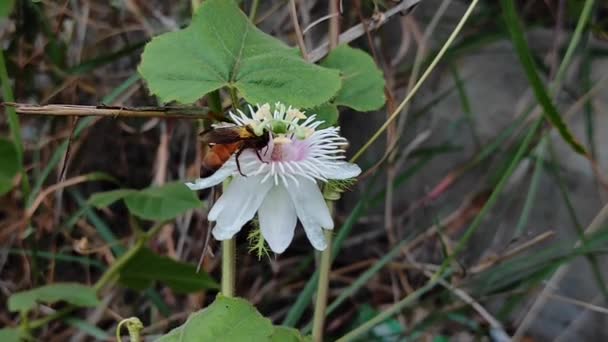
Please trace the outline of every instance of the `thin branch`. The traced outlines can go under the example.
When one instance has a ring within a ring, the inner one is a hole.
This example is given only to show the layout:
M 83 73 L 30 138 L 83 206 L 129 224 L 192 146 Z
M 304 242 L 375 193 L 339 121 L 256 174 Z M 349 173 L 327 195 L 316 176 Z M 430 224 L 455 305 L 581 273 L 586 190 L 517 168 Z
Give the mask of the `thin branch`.
M 387 22 L 392 16 L 399 14 L 407 13 L 413 9 L 421 0 L 404 0 L 387 11 L 374 16 L 370 21 L 366 23 L 368 31 L 375 30 Z M 356 39 L 365 34 L 365 25 L 362 23 L 357 24 L 339 35 L 338 44 L 348 43 Z M 309 53 L 309 60 L 314 63 L 323 58 L 329 52 L 329 42 L 326 41 Z
M 557 288 L 559 283 L 568 272 L 572 264 L 564 264 L 558 268 L 548 281 L 543 289 L 533 302 L 519 325 L 517 330 L 514 335 L 513 340 L 518 341 L 531 324 L 536 318 L 548 300 L 550 294 L 552 289 Z M 585 234 L 586 236 L 595 232 L 601 228 L 604 222 L 608 220 L 608 205 L 605 205 L 598 213 L 587 228 L 585 230 Z M 583 241 L 579 240 L 574 246 L 575 249 L 580 246 Z
M 322 22 L 327 20 L 335 16 L 339 16 L 340 14 L 339 12 L 335 12 L 324 16 L 314 21 L 307 26 L 302 32 L 304 35 L 311 29 Z
M 299 24 L 296 7 L 295 0 L 290 0 L 289 5 L 290 16 L 292 20 L 297 41 L 299 47 L 302 55 L 305 60 L 308 60 L 307 49 L 304 40 L 302 31 Z
M 208 108 L 200 107 L 131 107 L 109 106 L 102 105 L 98 106 L 72 105 L 57 104 L 40 106 L 20 103 L 4 102 L 2 106 L 14 107 L 18 115 L 38 115 L 61 116 L 75 116 L 79 117 L 90 116 L 104 116 L 116 118 L 123 117 L 148 118 L 169 118 L 192 119 L 219 119 L 221 116 L 217 113 L 211 112 Z
M 565 303 L 571 304 L 592 311 L 606 315 L 608 315 L 608 308 L 583 301 L 568 297 L 564 296 L 554 293 L 548 292 L 547 295 L 549 297 Z

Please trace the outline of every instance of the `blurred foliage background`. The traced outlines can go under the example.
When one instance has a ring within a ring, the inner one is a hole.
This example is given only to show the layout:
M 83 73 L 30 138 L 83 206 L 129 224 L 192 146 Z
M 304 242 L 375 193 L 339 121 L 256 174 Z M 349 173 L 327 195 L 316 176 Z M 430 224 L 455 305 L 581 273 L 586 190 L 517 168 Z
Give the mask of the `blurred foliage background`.
M 414 100 L 359 161 L 365 173 L 336 207 L 336 256 L 331 275 L 327 336 L 331 341 L 409 295 L 411 299 L 398 314 L 376 326 L 363 340 L 393 341 L 500 340 L 501 332 L 526 340 L 605 340 L 608 308 L 606 252 L 608 245 L 608 89 L 608 6 L 604 1 L 574 0 L 481 1 L 469 21 Z M 0 173 L 0 326 L 17 327 L 29 320 L 28 332 L 40 341 L 111 340 L 118 320 L 137 315 L 145 324 L 144 334 L 156 336 L 183 322 L 188 315 L 209 303 L 217 292 L 215 281 L 219 280 L 219 244 L 208 240 L 207 207 L 193 197 L 167 217 L 155 218 L 156 223 L 136 214 L 128 198 L 98 210 L 89 199 L 95 193 L 119 189 L 143 190 L 136 195 L 158 199 L 149 186 L 168 186 L 197 176 L 201 150 L 197 140 L 197 120 L 178 118 L 83 117 L 16 114 L 10 105 L 1 118 Z M 142 48 L 153 36 L 187 26 L 195 1 L 83 0 L 3 1 L 0 5 L 0 80 L 4 102 L 132 107 L 159 106 L 137 73 Z M 339 120 L 353 152 L 365 143 L 412 88 L 462 16 L 469 2 L 460 0 L 421 0 L 414 10 L 391 17 L 377 29 L 362 33 L 350 44 L 371 54 L 386 78 L 387 105 L 380 111 L 365 113 L 342 110 Z M 310 330 L 312 288 L 315 256 L 300 229 L 286 254 L 259 259 L 248 252 L 246 233 L 239 236 L 237 292 L 275 322 Z M 255 8 L 254 22 L 260 29 L 296 47 L 296 37 L 287 1 L 240 1 L 245 14 Z M 300 0 L 297 8 L 306 46 L 311 52 L 328 38 L 328 21 L 314 22 L 328 14 L 328 1 Z M 399 2 L 355 0 L 342 2 L 341 30 L 378 19 Z M 120 274 L 119 284 L 98 287 L 101 276 L 131 245 L 143 245 L 129 267 L 132 278 Z M 9 297 L 21 291 L 69 281 L 83 286 L 38 295 L 36 303 L 9 310 Z M 443 265 L 452 271 L 438 286 L 426 289 L 429 274 Z M 194 271 L 203 254 L 200 274 Z M 210 193 L 199 194 L 204 204 Z M 208 106 L 205 97 L 195 105 Z M 141 234 L 153 228 L 157 235 Z

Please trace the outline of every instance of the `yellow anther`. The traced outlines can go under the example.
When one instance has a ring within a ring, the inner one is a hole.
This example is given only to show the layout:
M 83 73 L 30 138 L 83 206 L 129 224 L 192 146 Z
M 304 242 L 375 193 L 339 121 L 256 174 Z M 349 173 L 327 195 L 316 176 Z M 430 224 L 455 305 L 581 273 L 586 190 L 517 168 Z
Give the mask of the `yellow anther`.
M 259 107 L 255 114 L 255 118 L 261 121 L 265 119 L 272 119 L 272 116 L 270 110 L 270 105 L 267 103 Z
M 279 135 L 273 139 L 273 142 L 276 144 L 288 144 L 292 143 L 292 140 L 288 138 L 283 134 L 281 134 Z
M 297 119 L 306 119 L 306 115 L 304 113 L 299 110 L 294 108 L 291 108 L 287 110 L 287 118 L 290 119 L 296 118 Z

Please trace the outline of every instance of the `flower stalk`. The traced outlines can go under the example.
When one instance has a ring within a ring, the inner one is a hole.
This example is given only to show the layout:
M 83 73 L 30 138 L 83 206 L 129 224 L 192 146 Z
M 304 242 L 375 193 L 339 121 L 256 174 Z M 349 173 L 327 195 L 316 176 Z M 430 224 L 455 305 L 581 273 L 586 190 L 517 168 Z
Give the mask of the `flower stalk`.
M 234 238 L 222 241 L 222 269 L 221 288 L 221 292 L 224 296 L 229 297 L 234 297 L 235 293 L 236 269 L 236 243 Z
M 322 342 L 325 323 L 326 310 L 328 298 L 329 280 L 329 276 L 331 271 L 332 253 L 332 232 L 325 230 L 325 238 L 327 242 L 327 248 L 321 254 L 321 262 L 319 272 L 319 276 L 317 288 L 317 293 L 314 310 L 313 321 L 313 340 L 316 342 Z M 339 38 L 340 23 L 338 15 L 330 18 L 329 29 L 329 49 L 330 51 L 338 46 Z M 338 193 L 327 186 L 324 187 L 324 196 L 332 218 L 334 213 L 334 201 L 340 197 Z M 338 0 L 329 0 L 329 13 L 335 13 L 339 11 Z
M 333 235 L 331 231 L 327 230 L 325 232 L 325 238 L 328 244 L 326 249 L 321 254 L 321 259 L 319 271 L 318 287 L 314 310 L 313 323 L 313 341 L 323 341 L 323 334 L 328 296 L 329 284 L 329 276 L 331 269 L 332 239 Z M 328 201 L 328 206 L 333 209 L 333 202 Z

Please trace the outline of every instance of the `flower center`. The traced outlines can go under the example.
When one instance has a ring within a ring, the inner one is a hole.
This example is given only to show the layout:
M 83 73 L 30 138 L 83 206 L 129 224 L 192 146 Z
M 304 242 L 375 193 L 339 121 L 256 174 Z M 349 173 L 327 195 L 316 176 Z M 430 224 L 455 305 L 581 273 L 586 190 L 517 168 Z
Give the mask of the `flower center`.
M 267 163 L 282 162 L 296 162 L 305 159 L 308 153 L 308 145 L 303 141 L 295 139 L 293 140 L 283 135 L 279 135 L 270 141 L 268 147 L 270 153 L 262 154 L 262 160 Z

